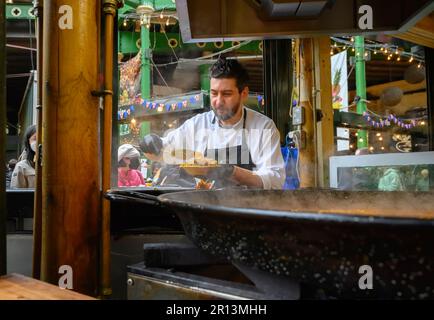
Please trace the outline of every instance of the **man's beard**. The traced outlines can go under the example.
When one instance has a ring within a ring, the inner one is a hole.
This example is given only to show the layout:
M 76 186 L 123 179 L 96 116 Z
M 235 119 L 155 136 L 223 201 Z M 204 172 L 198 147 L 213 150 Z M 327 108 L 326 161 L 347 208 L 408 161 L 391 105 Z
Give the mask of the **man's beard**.
M 215 107 L 212 107 L 213 111 L 215 115 L 219 121 L 226 121 L 230 119 L 235 116 L 240 107 L 239 104 L 237 108 L 229 108 L 223 113 L 218 113 L 218 112 Z

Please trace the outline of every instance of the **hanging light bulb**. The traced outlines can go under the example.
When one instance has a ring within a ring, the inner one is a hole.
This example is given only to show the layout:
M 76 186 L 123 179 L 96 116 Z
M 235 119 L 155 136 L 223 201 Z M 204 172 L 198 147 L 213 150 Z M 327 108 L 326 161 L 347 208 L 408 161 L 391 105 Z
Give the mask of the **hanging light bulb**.
M 361 143 L 364 141 L 363 138 L 360 138 L 359 141 Z
M 400 55 L 399 57 L 398 55 L 397 61 L 400 61 L 401 59 Z
M 382 46 L 380 49 L 380 51 L 384 51 L 385 50 Z
M 417 67 L 420 68 L 421 68 L 421 63 L 420 61 Z
M 344 50 L 346 50 L 346 46 L 344 44 L 343 49 Z
M 335 47 L 337 47 L 337 43 L 335 41 L 334 46 Z
M 351 42 L 354 42 L 354 37 L 351 37 L 350 41 L 351 39 Z
M 160 19 L 163 19 L 164 18 L 163 13 L 160 13 Z
M 330 55 L 333 55 L 334 52 L 332 48 L 330 51 Z
M 365 52 L 364 56 L 367 57 L 368 57 L 368 52 Z
M 352 48 L 352 52 L 356 51 L 354 50 L 356 49 Z
M 399 53 L 398 49 L 396 49 L 395 54 L 398 55 Z
M 389 61 L 391 60 L 391 56 L 389 55 L 387 58 L 388 62 Z
M 147 25 L 146 23 L 146 28 L 149 29 L 150 29 L 151 26 L 149 22 Z
M 170 22 L 170 18 L 168 18 L 166 22 L 166 26 L 169 26 Z
M 123 26 L 126 27 L 127 27 L 127 24 L 128 22 L 126 18 L 123 22 Z
M 376 49 L 375 51 L 374 49 L 374 55 L 378 54 L 377 53 Z
M 411 58 L 409 60 L 410 64 L 414 59 L 413 56 L 411 56 Z
M 371 146 L 369 149 L 371 151 L 375 150 L 373 149 L 375 148 Z

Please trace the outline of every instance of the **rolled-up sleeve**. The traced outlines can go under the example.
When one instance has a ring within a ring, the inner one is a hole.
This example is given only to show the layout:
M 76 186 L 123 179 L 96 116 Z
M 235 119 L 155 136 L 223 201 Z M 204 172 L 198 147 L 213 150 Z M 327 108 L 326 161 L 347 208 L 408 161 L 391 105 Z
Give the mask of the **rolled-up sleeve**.
M 252 159 L 256 166 L 254 173 L 258 175 L 262 180 L 264 189 L 282 189 L 286 178 L 285 167 L 280 145 L 280 135 L 273 121 L 268 121 L 260 135 L 260 139 L 253 137 L 253 142 L 250 138 Z

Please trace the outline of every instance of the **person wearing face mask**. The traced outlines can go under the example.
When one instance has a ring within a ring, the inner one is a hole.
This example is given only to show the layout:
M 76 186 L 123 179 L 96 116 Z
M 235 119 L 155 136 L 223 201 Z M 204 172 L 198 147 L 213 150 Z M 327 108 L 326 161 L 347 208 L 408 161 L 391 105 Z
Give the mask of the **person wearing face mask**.
M 35 188 L 35 160 L 37 144 L 36 137 L 37 139 L 36 129 L 36 125 L 31 125 L 33 126 L 28 127 L 25 133 L 24 147 L 23 158 L 16 165 L 12 174 L 11 183 L 11 188 Z
M 130 144 L 124 144 L 119 147 L 118 152 L 118 187 L 131 187 L 143 185 L 145 184 L 144 179 L 141 173 L 138 169 L 140 165 L 139 158 L 140 154 L 139 151 Z
M 246 186 L 252 188 L 275 189 L 282 189 L 285 179 L 285 166 L 281 152 L 279 132 L 271 119 L 260 113 L 245 107 L 244 103 L 248 97 L 249 90 L 247 85 L 248 79 L 248 72 L 238 61 L 221 58 L 210 68 L 210 98 L 212 110 L 195 116 L 189 119 L 180 127 L 161 138 L 154 134 L 146 135 L 139 145 L 146 157 L 154 161 L 160 161 L 167 162 L 165 156 L 174 152 L 169 150 L 192 150 L 220 164 L 217 169 L 213 169 L 207 179 L 216 181 L 216 187 Z

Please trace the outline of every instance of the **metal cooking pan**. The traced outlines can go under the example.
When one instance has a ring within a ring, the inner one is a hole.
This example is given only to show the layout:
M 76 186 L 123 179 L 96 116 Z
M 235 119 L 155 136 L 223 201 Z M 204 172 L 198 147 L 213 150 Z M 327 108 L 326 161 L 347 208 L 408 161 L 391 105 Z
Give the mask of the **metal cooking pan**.
M 173 212 L 161 204 L 157 197 L 163 194 L 191 190 L 195 189 L 177 187 L 125 187 L 108 190 L 104 196 L 111 202 L 111 232 L 129 232 L 158 231 L 182 232 L 182 228 L 179 220 Z
M 211 254 L 226 257 L 238 267 L 257 284 L 284 282 L 290 280 L 316 290 L 318 297 L 333 298 L 370 298 L 381 299 L 410 298 L 421 299 L 434 297 L 434 193 L 374 192 L 352 192 L 326 190 L 268 191 L 260 190 L 217 191 L 183 192 L 159 196 L 162 203 L 176 212 L 188 237 L 199 247 Z M 365 289 L 370 273 L 365 267 L 372 268 L 372 279 L 373 289 Z M 270 275 L 270 281 L 254 279 L 254 273 Z

